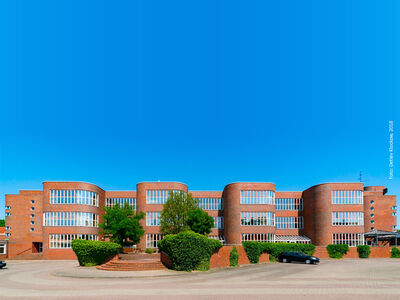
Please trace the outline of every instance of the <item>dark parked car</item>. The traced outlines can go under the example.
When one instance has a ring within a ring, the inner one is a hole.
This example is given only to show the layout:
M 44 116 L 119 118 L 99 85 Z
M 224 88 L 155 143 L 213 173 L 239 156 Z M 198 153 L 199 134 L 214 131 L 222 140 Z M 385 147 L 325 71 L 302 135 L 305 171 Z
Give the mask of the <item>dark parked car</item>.
M 4 261 L 0 261 L 0 269 L 6 266 L 6 262 Z
M 280 262 L 286 263 L 293 262 L 304 262 L 307 264 L 316 264 L 320 262 L 319 258 L 312 256 L 307 255 L 301 252 L 284 252 L 280 254 L 279 253 L 278 260 Z

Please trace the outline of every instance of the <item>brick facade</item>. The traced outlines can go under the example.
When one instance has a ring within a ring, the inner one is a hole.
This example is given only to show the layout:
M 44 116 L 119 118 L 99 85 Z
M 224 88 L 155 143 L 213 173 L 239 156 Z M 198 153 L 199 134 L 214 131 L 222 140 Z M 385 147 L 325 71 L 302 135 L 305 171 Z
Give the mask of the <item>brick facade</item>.
M 83 212 L 97 214 L 100 222 L 104 212 L 103 208 L 106 204 L 106 198 L 135 198 L 137 212 L 161 212 L 163 204 L 148 204 L 147 199 L 147 190 L 178 190 L 192 193 L 193 197 L 200 198 L 223 198 L 223 210 L 206 210 L 213 217 L 223 217 L 224 229 L 213 229 L 210 235 L 224 237 L 225 245 L 241 245 L 242 239 L 242 234 L 270 234 L 277 238 L 282 236 L 297 237 L 304 236 L 317 246 L 325 246 L 332 243 L 332 235 L 336 233 L 354 234 L 362 234 L 368 231 L 373 227 L 380 230 L 393 231 L 396 224 L 396 196 L 386 194 L 387 190 L 382 186 L 364 187 L 362 183 L 327 183 L 314 186 L 304 191 L 296 191 L 290 192 L 276 191 L 274 183 L 252 183 L 240 182 L 229 184 L 221 191 L 190 191 L 186 185 L 178 182 L 144 182 L 137 184 L 136 191 L 106 191 L 95 185 L 82 182 L 43 182 L 43 191 L 21 191 L 16 195 L 6 195 L 6 207 L 11 207 L 5 212 L 10 214 L 6 219 L 6 226 L 11 228 L 6 230 L 8 242 L 7 258 L 30 257 L 26 255 L 38 253 L 45 259 L 76 259 L 72 249 L 64 249 L 50 248 L 49 235 L 54 234 L 75 234 L 96 235 L 101 240 L 99 228 L 95 226 L 43 226 L 43 212 Z M 304 228 L 278 229 L 274 226 L 241 226 L 241 212 L 268 212 L 274 214 L 275 218 L 282 217 L 303 217 Z M 276 205 L 268 204 L 241 204 L 241 191 L 270 191 L 275 193 L 275 198 L 291 198 L 302 199 L 303 210 L 277 210 Z M 70 204 L 50 204 L 50 190 L 75 190 L 93 192 L 98 195 L 98 205 Z M 364 212 L 364 226 L 332 226 L 332 215 L 333 211 L 348 212 Z M 363 204 L 332 204 L 332 191 L 363 191 Z M 146 220 L 142 219 L 142 224 L 146 233 L 137 246 L 142 252 L 146 247 L 146 234 L 156 234 L 160 231 L 158 226 L 146 226 Z M 217 260 L 215 264 L 220 264 Z

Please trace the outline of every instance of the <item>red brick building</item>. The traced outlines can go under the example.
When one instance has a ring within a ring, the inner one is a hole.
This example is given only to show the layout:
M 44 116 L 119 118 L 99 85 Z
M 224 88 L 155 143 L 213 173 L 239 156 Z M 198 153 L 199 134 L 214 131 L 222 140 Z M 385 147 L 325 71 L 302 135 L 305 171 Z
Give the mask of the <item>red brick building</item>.
M 6 195 L 6 217 L 5 238 L 7 242 L 7 258 L 29 258 L 38 257 L 46 259 L 72 259 L 76 257 L 70 247 L 71 240 L 78 238 L 93 240 L 102 240 L 98 225 L 104 212 L 102 208 L 116 203 L 133 205 L 137 211 L 146 213 L 146 218 L 142 221 L 145 231 L 145 235 L 137 246 L 141 250 L 152 247 L 157 247 L 157 243 L 162 237 L 159 233 L 159 215 L 170 191 L 179 191 L 190 192 L 199 202 L 199 206 L 210 214 L 214 219 L 215 227 L 209 236 L 229 245 L 239 244 L 243 241 L 252 240 L 275 242 L 287 242 L 310 243 L 321 246 L 333 243 L 344 243 L 353 246 L 366 243 L 364 233 L 375 229 L 389 231 L 394 231 L 396 227 L 396 196 L 386 195 L 387 189 L 382 186 L 374 186 L 364 187 L 362 183 L 327 183 L 314 186 L 304 191 L 287 192 L 276 191 L 274 183 L 248 183 L 240 182 L 227 185 L 223 191 L 190 191 L 185 184 L 176 182 L 145 182 L 137 184 L 136 191 L 105 191 L 96 185 L 80 182 L 44 182 L 42 191 L 21 191 L 16 195 Z

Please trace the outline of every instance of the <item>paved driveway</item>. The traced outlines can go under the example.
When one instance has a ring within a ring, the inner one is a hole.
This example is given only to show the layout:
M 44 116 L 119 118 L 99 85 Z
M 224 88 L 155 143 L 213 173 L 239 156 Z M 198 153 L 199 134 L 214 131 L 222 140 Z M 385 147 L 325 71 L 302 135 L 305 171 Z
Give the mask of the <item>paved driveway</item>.
M 323 260 L 320 265 L 288 264 L 270 263 L 230 269 L 213 270 L 208 272 L 195 272 L 191 273 L 167 271 L 133 272 L 118 272 L 100 271 L 93 268 L 79 268 L 74 261 L 8 261 L 8 268 L 0 271 L 0 298 L 11 297 L 35 299 L 63 299 L 67 298 L 102 299 L 131 299 L 135 297 L 150 299 L 186 299 L 190 298 L 213 299 L 246 299 L 251 298 L 266 299 L 400 299 L 400 260 L 392 259 L 377 259 L 355 260 Z

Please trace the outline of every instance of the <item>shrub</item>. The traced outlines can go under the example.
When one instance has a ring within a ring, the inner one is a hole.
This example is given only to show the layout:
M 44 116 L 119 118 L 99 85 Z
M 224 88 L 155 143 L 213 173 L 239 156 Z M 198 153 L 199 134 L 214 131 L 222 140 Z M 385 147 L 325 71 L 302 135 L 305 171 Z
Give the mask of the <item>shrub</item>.
M 391 258 L 400 258 L 400 250 L 396 247 L 392 247 L 391 256 Z
M 368 258 L 370 254 L 370 246 L 366 245 L 359 245 L 357 246 L 357 250 L 359 257 L 360 258 Z
M 346 244 L 331 244 L 326 247 L 330 258 L 334 258 L 338 259 L 342 258 L 344 254 L 346 254 L 349 250 L 349 246 Z
M 204 270 L 209 270 L 209 261 L 212 254 L 215 250 L 220 248 L 223 245 L 217 240 L 209 239 L 203 235 L 189 231 L 165 236 L 158 244 L 160 251 L 164 251 L 169 257 L 175 270 L 179 270 L 190 271 L 195 269 Z
M 258 263 L 261 253 L 268 253 L 271 261 L 276 261 L 279 254 L 286 251 L 295 251 L 302 252 L 308 255 L 313 255 L 315 250 L 315 246 L 311 244 L 286 243 L 274 243 L 264 242 L 248 241 L 242 243 L 246 253 L 251 263 Z
M 156 253 L 154 252 L 156 251 L 152 248 L 146 248 L 145 251 L 145 253 L 150 254 Z
M 231 251 L 230 254 L 230 266 L 238 266 L 239 256 L 238 252 L 235 246 L 234 246 Z
M 205 235 L 209 234 L 214 226 L 214 221 L 212 217 L 206 212 L 201 209 L 197 208 L 199 209 L 191 210 L 188 213 L 188 218 L 187 223 L 191 230 L 197 233 Z
M 118 244 L 110 242 L 94 241 L 76 239 L 71 242 L 71 246 L 76 255 L 81 266 L 91 266 L 98 265 L 103 263 L 110 258 L 120 252 L 121 246 Z

